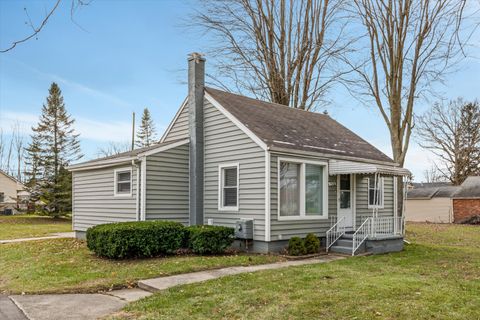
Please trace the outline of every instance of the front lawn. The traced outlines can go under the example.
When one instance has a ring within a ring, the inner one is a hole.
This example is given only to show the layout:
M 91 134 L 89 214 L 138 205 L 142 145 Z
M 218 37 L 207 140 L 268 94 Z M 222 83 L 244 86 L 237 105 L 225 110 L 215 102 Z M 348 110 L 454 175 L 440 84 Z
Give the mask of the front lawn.
M 0 240 L 46 236 L 52 233 L 65 232 L 72 232 L 71 219 L 61 218 L 56 219 L 49 217 L 30 215 L 15 215 L 13 216 L 0 216 Z
M 118 261 L 99 258 L 89 252 L 84 241 L 72 239 L 53 239 L 0 245 L 0 293 L 41 293 L 94 292 L 116 288 L 135 286 L 137 280 L 149 278 L 230 266 L 241 266 L 276 262 L 281 259 L 275 256 L 263 255 L 200 256 L 175 256 L 164 258 L 158 258 Z
M 480 319 L 480 226 L 417 224 L 408 224 L 407 239 L 412 242 L 403 252 L 376 256 L 359 257 L 323 264 L 237 275 L 201 283 L 176 287 L 127 306 L 125 312 L 114 315 L 114 319 L 392 319 Z

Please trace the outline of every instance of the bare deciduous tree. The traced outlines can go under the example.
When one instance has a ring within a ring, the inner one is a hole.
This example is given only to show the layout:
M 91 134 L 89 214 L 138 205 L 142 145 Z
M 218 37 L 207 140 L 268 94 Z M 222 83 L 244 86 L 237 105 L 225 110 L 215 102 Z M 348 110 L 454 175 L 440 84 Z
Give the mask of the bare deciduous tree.
M 430 90 L 435 82 L 442 81 L 444 75 L 464 56 L 464 46 L 476 26 L 466 26 L 465 0 L 354 0 L 354 10 L 366 32 L 365 43 L 368 54 L 365 61 L 356 64 L 349 58 L 344 61 L 351 65 L 359 77 L 347 83 L 348 87 L 358 97 L 364 97 L 369 103 L 373 100 L 389 129 L 393 157 L 396 162 L 403 166 L 408 148 L 412 131 L 414 110 L 416 100 Z
M 308 0 L 223 0 L 203 2 L 203 9 L 195 16 L 195 26 L 214 36 L 209 52 L 216 65 L 217 74 L 211 76 L 219 85 L 228 90 L 233 86 L 238 91 L 248 93 L 262 99 L 306 110 L 313 110 L 322 102 L 326 91 L 341 74 L 336 63 L 337 59 L 348 47 L 349 41 L 344 29 L 346 11 L 341 10 L 344 4 L 342 0 L 331 1 L 327 0 L 312 1 Z
M 435 167 L 441 179 L 450 181 L 455 185 L 459 185 L 470 175 L 476 175 L 480 174 L 480 106 L 478 102 L 470 103 L 466 103 L 460 99 L 457 100 L 451 101 L 448 105 L 440 104 L 435 104 L 432 109 L 417 119 L 418 126 L 416 130 L 420 145 L 434 153 L 439 160 L 435 163 Z
M 15 121 L 11 126 L 11 130 L 9 131 L 7 136 L 0 128 L 0 170 L 2 170 L 8 174 L 16 177 L 19 181 L 23 181 L 24 144 L 25 138 L 24 134 L 19 121 Z
M 55 0 L 53 6 L 47 11 L 46 11 L 44 16 L 39 23 L 34 23 L 31 18 L 29 13 L 26 7 L 24 7 L 25 14 L 26 18 L 25 24 L 31 29 L 30 33 L 24 37 L 20 39 L 12 41 L 10 45 L 3 49 L 0 49 L 0 53 L 4 53 L 12 50 L 18 45 L 28 41 L 34 38 L 36 39 L 38 35 L 47 24 L 49 20 L 58 9 L 62 1 L 63 0 Z M 71 0 L 70 10 L 70 14 L 73 22 L 73 14 L 80 6 L 84 6 L 89 4 L 89 0 Z
M 445 181 L 444 177 L 440 174 L 436 164 L 432 164 L 432 166 L 428 169 L 424 170 L 424 178 L 426 183 L 430 183 L 441 182 Z
M 102 157 L 106 157 L 116 155 L 121 153 L 130 151 L 131 149 L 131 143 L 127 142 L 109 142 L 107 146 L 105 147 L 99 148 L 97 152 L 97 156 Z

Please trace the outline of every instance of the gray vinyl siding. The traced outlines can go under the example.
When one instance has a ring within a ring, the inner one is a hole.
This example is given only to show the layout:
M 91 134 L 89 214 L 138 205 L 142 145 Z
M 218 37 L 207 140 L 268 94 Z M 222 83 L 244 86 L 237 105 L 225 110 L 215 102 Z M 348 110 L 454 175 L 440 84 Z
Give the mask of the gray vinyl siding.
M 368 208 L 368 178 L 374 179 L 374 175 L 356 175 L 356 222 L 358 227 L 365 220 L 366 216 L 372 216 L 374 210 Z M 378 216 L 394 216 L 394 203 L 393 198 L 394 194 L 393 189 L 393 176 L 384 176 L 384 207 L 378 210 Z
M 328 196 L 328 219 L 310 220 L 298 220 L 278 221 L 278 155 L 272 153 L 271 158 L 271 241 L 282 240 L 288 239 L 294 236 L 304 237 L 309 233 L 313 233 L 324 238 L 326 231 L 331 227 L 331 218 L 336 217 L 337 211 L 336 180 L 336 176 L 329 176 Z M 296 156 L 295 158 L 301 158 L 301 156 Z M 316 159 L 320 161 L 325 159 Z
M 189 107 L 185 106 L 173 124 L 169 132 L 165 138 L 163 142 L 167 142 L 179 139 L 184 139 L 189 137 L 189 127 L 188 108 Z
M 217 109 L 205 100 L 204 113 L 204 148 L 205 169 L 204 178 L 204 218 L 206 223 L 208 219 L 214 219 L 214 224 L 233 227 L 235 222 L 241 218 L 247 218 L 254 219 L 254 240 L 265 240 L 265 153 L 258 145 Z M 239 163 L 239 212 L 218 211 L 219 187 L 219 165 L 228 163 Z
M 100 224 L 127 221 L 135 221 L 137 216 L 136 211 L 136 195 L 137 191 L 136 182 L 136 168 L 130 165 L 121 166 L 99 169 L 73 172 L 73 180 L 72 184 L 73 194 L 73 229 L 76 231 L 85 231 L 90 227 Z M 114 169 L 127 168 L 132 168 L 132 196 L 126 197 L 114 197 Z
M 165 220 L 176 221 L 187 225 L 189 221 L 189 150 L 188 143 L 147 157 L 146 162 L 146 220 Z

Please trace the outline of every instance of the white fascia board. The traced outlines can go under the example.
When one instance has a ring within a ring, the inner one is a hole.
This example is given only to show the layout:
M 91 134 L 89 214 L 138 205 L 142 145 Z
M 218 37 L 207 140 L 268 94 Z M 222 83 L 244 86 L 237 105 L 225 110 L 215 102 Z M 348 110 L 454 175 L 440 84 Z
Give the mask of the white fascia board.
M 104 160 L 100 160 L 96 162 L 87 164 L 81 164 L 69 166 L 68 165 L 67 170 L 71 171 L 71 172 L 87 170 L 104 168 L 118 165 L 126 163 L 130 163 L 131 161 L 136 159 L 135 157 L 131 156 L 127 157 L 120 158 Z
M 273 146 L 269 148 L 269 150 L 276 153 L 281 153 L 289 155 L 297 156 L 301 155 L 302 156 L 308 156 L 316 158 L 320 157 L 322 158 L 334 160 L 348 160 L 356 162 L 368 163 L 375 164 L 379 164 L 397 168 L 398 164 L 394 163 L 375 160 L 371 160 L 357 157 L 337 155 L 326 153 L 311 151 L 300 150 L 284 148 Z
M 256 135 L 247 127 L 245 125 L 229 112 L 217 101 L 207 92 L 205 92 L 205 98 L 216 108 L 242 131 L 250 138 L 259 146 L 264 150 L 268 150 L 268 147 L 264 141 L 263 141 Z
M 188 102 L 188 98 L 189 97 L 185 98 L 181 106 L 180 107 L 172 120 L 163 134 L 160 140 L 161 144 L 165 140 L 171 130 L 173 126 L 176 122 L 180 115 L 183 111 Z
M 175 147 L 189 143 L 189 139 L 184 139 L 177 142 L 155 148 L 145 152 L 139 154 L 135 156 L 130 156 L 126 157 L 103 160 L 96 161 L 92 163 L 74 165 L 67 167 L 68 170 L 73 172 L 76 171 L 80 171 L 87 170 L 104 168 L 119 165 L 126 163 L 130 163 L 133 159 L 134 160 L 160 152 L 168 150 Z
M 137 158 L 140 158 L 148 156 L 177 147 L 183 145 L 187 144 L 189 143 L 189 139 L 182 139 L 184 140 L 177 141 L 177 142 L 162 146 L 160 146 L 157 148 L 152 149 L 142 153 L 138 153 Z

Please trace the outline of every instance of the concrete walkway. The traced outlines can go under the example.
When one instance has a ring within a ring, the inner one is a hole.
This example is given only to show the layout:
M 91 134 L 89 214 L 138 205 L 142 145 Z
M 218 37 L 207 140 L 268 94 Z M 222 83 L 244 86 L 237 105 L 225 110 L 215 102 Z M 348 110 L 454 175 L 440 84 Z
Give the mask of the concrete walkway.
M 74 238 L 75 236 L 74 232 L 64 232 L 62 233 L 52 233 L 51 235 L 47 236 L 40 237 L 24 238 L 14 239 L 4 240 L 0 240 L 0 244 L 14 243 L 21 242 L 31 241 L 40 240 L 54 239 L 67 238 Z
M 95 319 L 108 315 L 119 310 L 128 303 L 144 298 L 155 292 L 179 285 L 195 283 L 205 281 L 236 274 L 284 268 L 288 267 L 323 263 L 346 258 L 341 256 L 328 255 L 313 259 L 281 262 L 269 264 L 243 267 L 232 267 L 157 278 L 139 281 L 139 288 L 117 290 L 105 293 L 89 294 L 61 294 L 39 295 L 15 295 L 8 297 L 0 297 L 0 320 L 86 320 Z
M 282 268 L 312 264 L 324 263 L 344 258 L 345 257 L 329 255 L 318 258 L 305 260 L 301 260 L 282 262 L 260 265 L 241 267 L 231 267 L 185 274 L 181 274 L 172 276 L 155 278 L 154 279 L 142 280 L 138 282 L 138 286 L 142 289 L 152 292 L 163 290 L 179 285 L 195 283 L 214 279 L 231 275 L 254 272 L 264 270 L 278 269 Z

